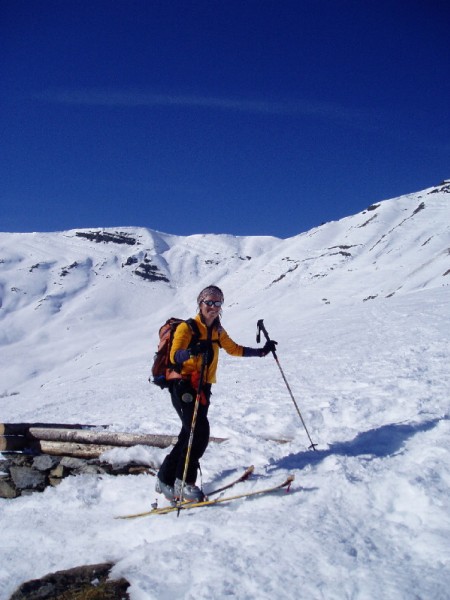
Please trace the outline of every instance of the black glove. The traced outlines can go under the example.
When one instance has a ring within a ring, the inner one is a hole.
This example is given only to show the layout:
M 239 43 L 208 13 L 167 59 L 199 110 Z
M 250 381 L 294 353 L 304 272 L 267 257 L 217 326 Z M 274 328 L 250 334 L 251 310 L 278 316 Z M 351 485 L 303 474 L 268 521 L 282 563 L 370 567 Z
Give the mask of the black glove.
M 271 352 L 275 352 L 276 350 L 276 345 L 279 343 L 273 340 L 268 340 L 264 346 L 261 350 L 262 356 L 265 356 Z
M 211 360 L 213 356 L 213 351 L 211 342 L 205 340 L 201 340 L 198 342 L 189 349 L 191 356 L 197 356 L 201 354 L 205 355 L 207 362 Z

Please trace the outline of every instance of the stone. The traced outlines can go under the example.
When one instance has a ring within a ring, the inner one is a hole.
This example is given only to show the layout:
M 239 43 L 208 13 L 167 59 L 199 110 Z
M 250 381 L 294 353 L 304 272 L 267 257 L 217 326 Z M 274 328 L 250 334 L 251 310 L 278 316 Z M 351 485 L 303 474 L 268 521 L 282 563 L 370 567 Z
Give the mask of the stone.
M 66 472 L 66 470 L 64 466 L 60 464 L 59 463 L 56 467 L 50 470 L 49 477 L 56 478 L 63 478 Z
M 59 464 L 59 459 L 55 457 L 48 455 L 42 455 L 34 457 L 32 464 L 33 468 L 35 468 L 40 471 L 46 471 L 51 469 Z
M 55 487 L 59 485 L 62 481 L 62 478 L 55 477 L 51 477 L 51 475 L 48 480 L 50 486 Z
M 77 474 L 90 475 L 105 474 L 105 470 L 103 469 L 98 465 L 88 464 L 84 463 L 81 467 L 76 470 Z
M 0 498 L 11 499 L 16 498 L 19 494 L 13 485 L 9 478 L 0 478 Z
M 80 469 L 86 464 L 84 460 L 76 457 L 64 456 L 60 462 L 60 464 L 68 469 Z
M 10 470 L 11 477 L 16 487 L 22 490 L 29 489 L 36 489 L 45 485 L 46 475 L 38 470 L 25 466 L 21 467 L 13 466 Z

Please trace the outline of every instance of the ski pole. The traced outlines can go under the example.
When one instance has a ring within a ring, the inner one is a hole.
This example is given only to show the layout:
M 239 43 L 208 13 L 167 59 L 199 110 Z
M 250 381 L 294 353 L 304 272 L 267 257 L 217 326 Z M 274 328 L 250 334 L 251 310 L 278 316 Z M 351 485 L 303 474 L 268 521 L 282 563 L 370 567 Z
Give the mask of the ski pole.
M 198 411 L 202 390 L 203 382 L 207 364 L 207 355 L 205 351 L 202 358 L 202 363 L 200 375 L 194 407 L 187 450 L 184 467 L 182 483 L 181 486 L 180 497 L 178 501 L 178 506 L 177 517 L 179 516 L 183 500 L 183 494 L 186 481 L 192 446 Z
M 308 449 L 312 448 L 315 452 L 317 444 L 313 443 L 313 442 L 307 428 L 304 420 L 285 375 L 278 359 L 275 349 L 273 348 L 271 351 L 277 364 L 290 395 L 307 435 L 310 442 Z M 256 337 L 257 343 L 260 343 L 260 335 L 261 331 L 262 331 L 267 341 L 271 341 L 268 333 L 265 327 L 262 319 L 257 321 L 257 335 Z

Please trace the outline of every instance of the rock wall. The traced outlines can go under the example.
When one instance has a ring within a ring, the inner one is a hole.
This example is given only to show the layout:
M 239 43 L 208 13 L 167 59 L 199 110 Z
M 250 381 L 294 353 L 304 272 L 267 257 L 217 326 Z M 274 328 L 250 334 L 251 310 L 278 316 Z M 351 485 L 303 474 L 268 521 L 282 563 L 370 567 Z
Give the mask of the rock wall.
M 98 459 L 86 459 L 64 456 L 53 456 L 42 454 L 35 456 L 20 454 L 5 455 L 7 459 L 0 462 L 0 469 L 4 472 L 0 472 L 0 498 L 15 498 L 19 496 L 43 491 L 47 486 L 56 486 L 66 477 L 72 475 L 88 474 L 97 475 L 101 474 L 118 475 L 126 475 L 146 473 L 155 475 L 156 469 L 147 465 L 141 465 L 133 463 L 116 467 L 108 463 L 102 462 Z

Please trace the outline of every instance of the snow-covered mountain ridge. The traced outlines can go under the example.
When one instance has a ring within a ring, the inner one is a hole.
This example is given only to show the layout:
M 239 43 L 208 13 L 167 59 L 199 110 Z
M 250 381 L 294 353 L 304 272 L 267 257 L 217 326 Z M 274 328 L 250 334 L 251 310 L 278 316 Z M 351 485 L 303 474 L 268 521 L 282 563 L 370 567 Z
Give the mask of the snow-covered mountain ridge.
M 4 314 L 23 307 L 38 298 L 39 302 L 50 302 L 56 311 L 60 308 L 60 303 L 94 283 L 96 278 L 106 277 L 136 285 L 139 279 L 161 285 L 145 287 L 165 294 L 169 290 L 178 290 L 184 286 L 214 280 L 225 286 L 228 277 L 248 280 L 249 287 L 258 293 L 278 283 L 308 285 L 330 289 L 330 280 L 323 287 L 316 281 L 331 276 L 332 282 L 360 279 L 361 296 L 367 293 L 387 296 L 396 292 L 442 285 L 450 267 L 447 256 L 449 252 L 450 183 L 446 181 L 439 186 L 372 205 L 362 212 L 335 222 L 331 222 L 289 239 L 202 234 L 180 237 L 141 228 L 129 228 L 98 230 L 76 230 L 58 233 L 0 234 L 1 307 Z M 384 269 L 396 273 L 395 277 L 376 277 Z
M 450 285 L 450 183 L 446 181 L 436 187 L 372 205 L 362 212 L 287 239 L 202 234 L 180 237 L 143 228 L 124 227 L 119 229 L 75 230 L 56 233 L 0 233 L 0 349 L 10 354 L 20 341 L 37 348 L 55 335 L 55 347 L 63 336 L 62 331 L 95 339 L 100 323 L 109 324 L 102 336 L 114 337 L 118 333 L 111 322 L 123 318 L 135 332 L 136 343 L 145 330 L 147 339 L 169 314 L 190 315 L 195 307 L 195 298 L 199 289 L 212 282 L 222 287 L 226 294 L 228 322 L 233 323 L 234 316 L 244 311 L 250 319 L 259 318 L 267 305 L 282 301 L 284 317 L 293 312 L 314 310 L 330 304 L 347 305 L 409 292 Z M 2 394 L 15 387 L 24 379 L 23 371 L 15 366 L 16 377 L 4 380 Z M 30 360 L 30 372 L 38 373 L 41 369 L 31 366 L 35 359 Z M 11 361 L 6 359 L 6 370 L 11 369 Z

